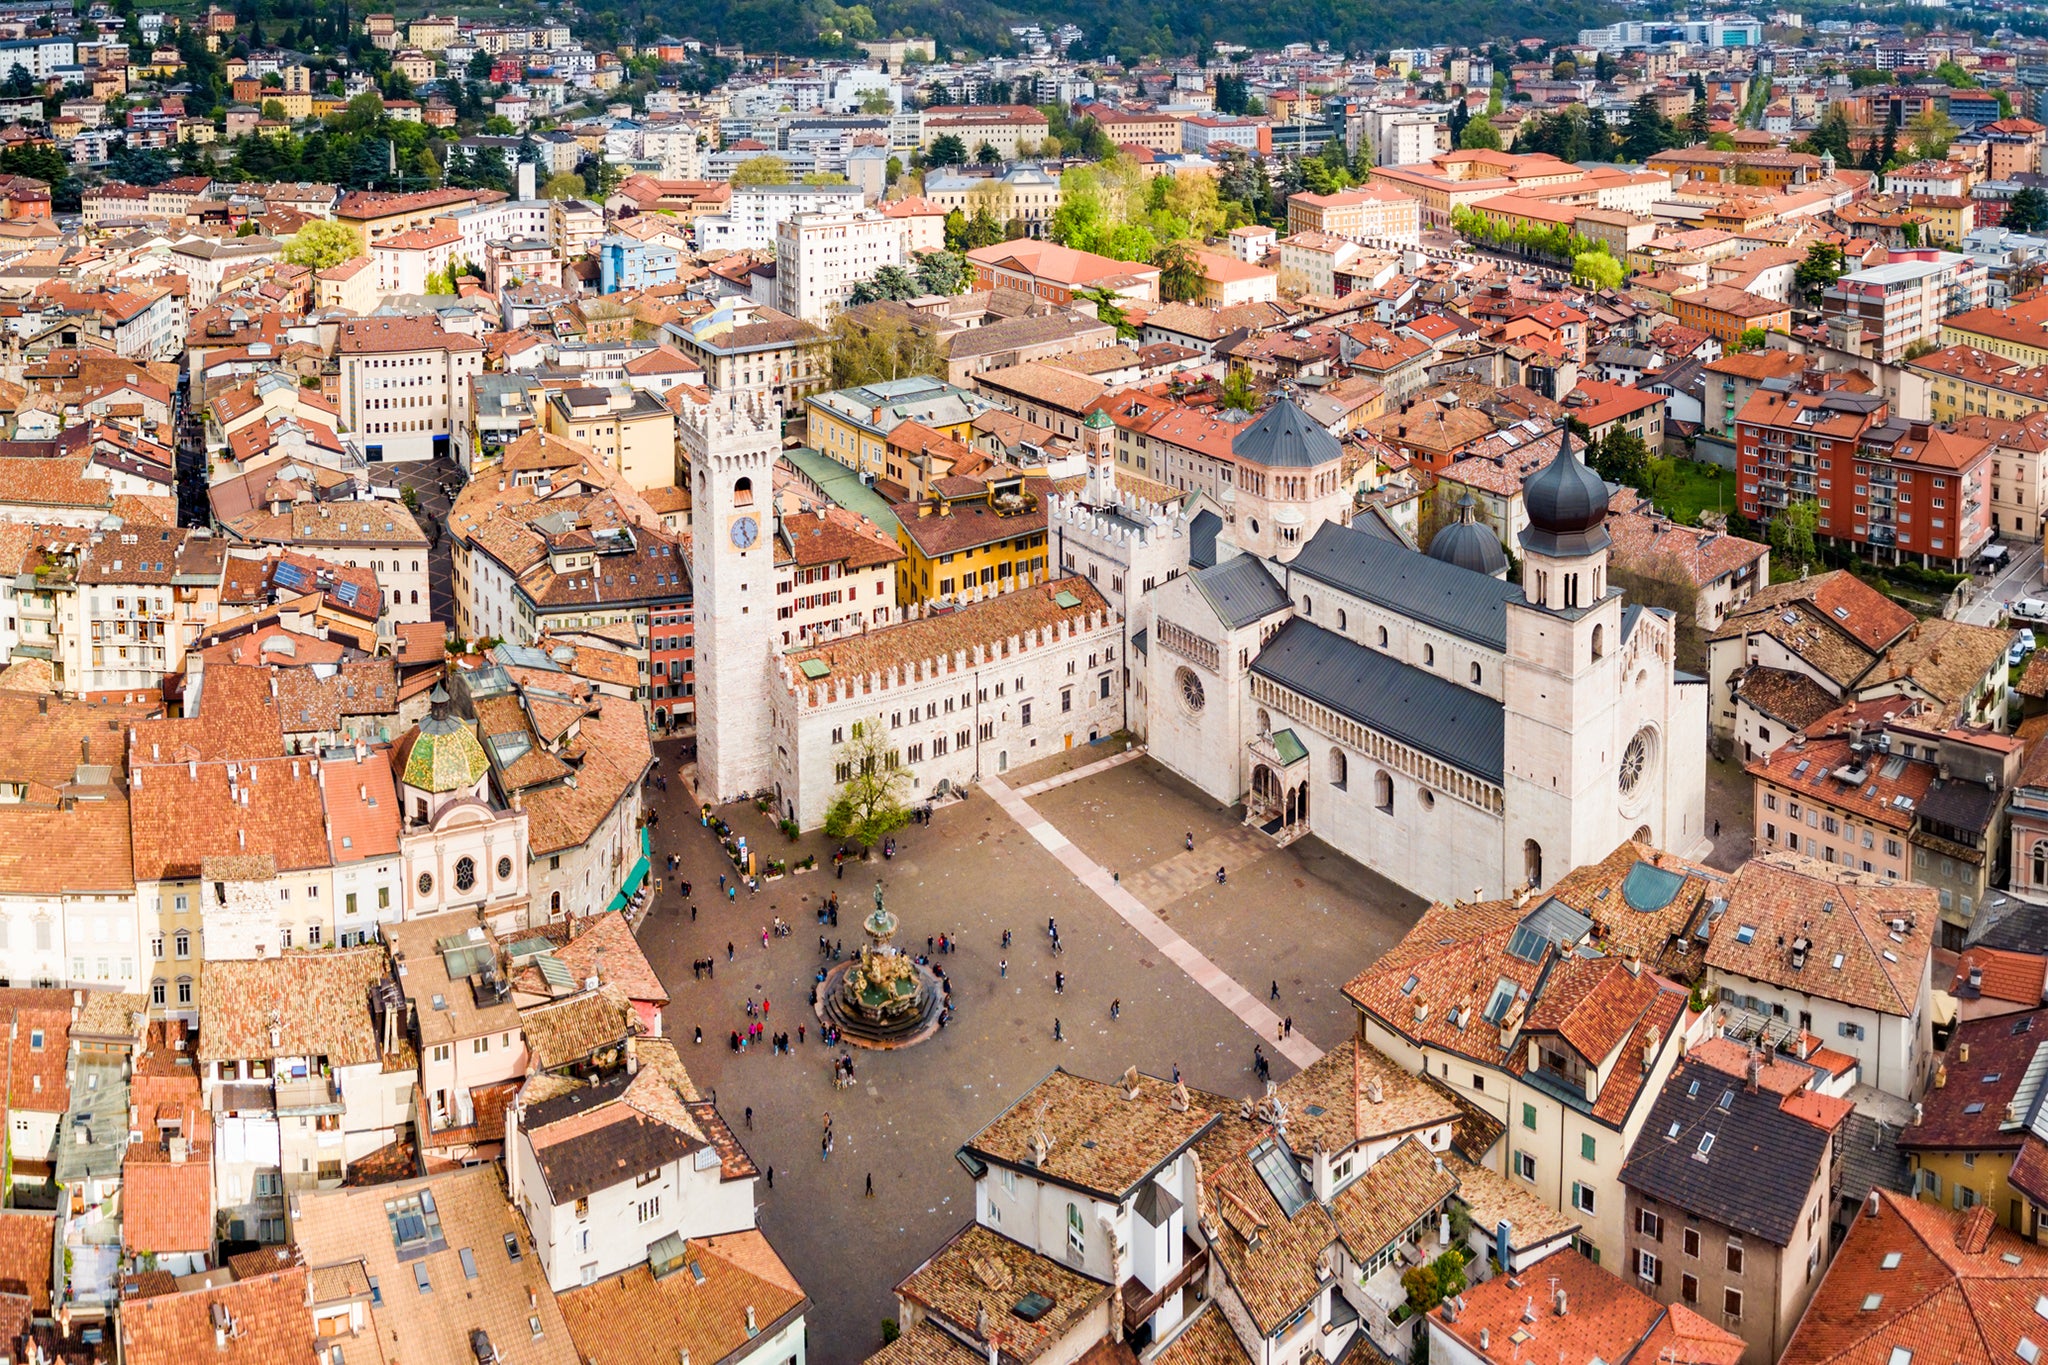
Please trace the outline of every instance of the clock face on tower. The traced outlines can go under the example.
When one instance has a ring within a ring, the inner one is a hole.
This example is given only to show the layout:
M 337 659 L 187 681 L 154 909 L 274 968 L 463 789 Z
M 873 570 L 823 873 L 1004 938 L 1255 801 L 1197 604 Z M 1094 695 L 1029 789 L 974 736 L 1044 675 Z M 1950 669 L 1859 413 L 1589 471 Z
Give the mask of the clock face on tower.
M 730 536 L 735 546 L 743 550 L 749 548 L 757 538 L 758 526 L 756 519 L 751 516 L 740 516 L 731 523 Z

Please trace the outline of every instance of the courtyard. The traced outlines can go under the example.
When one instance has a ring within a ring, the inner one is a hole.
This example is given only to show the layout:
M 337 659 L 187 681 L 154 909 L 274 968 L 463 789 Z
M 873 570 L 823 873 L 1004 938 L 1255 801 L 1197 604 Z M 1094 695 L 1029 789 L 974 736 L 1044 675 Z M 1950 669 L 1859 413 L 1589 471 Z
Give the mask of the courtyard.
M 1103 767 L 1122 743 L 1090 746 L 1005 775 L 1007 810 L 988 790 L 936 808 L 930 824 L 905 827 L 894 858 L 832 868 L 834 842 L 814 833 L 792 843 L 750 805 L 719 813 L 766 856 L 820 862 L 726 901 L 718 877 L 731 867 L 677 776 L 677 744 L 658 742 L 667 789 L 652 791 L 654 871 L 662 880 L 639 940 L 672 996 L 664 1020 L 698 1083 L 712 1093 L 762 1171 L 760 1221 L 811 1296 L 810 1353 L 824 1365 L 858 1361 L 879 1346 L 882 1319 L 895 1316 L 892 1287 L 972 1216 L 972 1185 L 952 1153 L 1052 1066 L 1108 1079 L 1132 1065 L 1227 1094 L 1256 1095 L 1253 1046 L 1261 1043 L 1278 1080 L 1296 1069 L 1286 1052 L 1308 1057 L 1351 1036 L 1355 1018 L 1340 987 L 1397 941 L 1425 908 L 1420 901 L 1310 838 L 1280 849 L 1144 756 Z M 955 953 L 933 959 L 954 983 L 952 1022 L 926 1043 L 894 1053 L 853 1050 L 856 1084 L 837 1090 L 809 1001 L 822 933 L 856 950 L 878 876 L 902 927 L 898 943 L 918 953 L 941 933 L 959 942 Z M 728 1046 L 749 998 L 769 1001 L 765 1030 L 809 1035 L 791 1056 Z M 1156 921 L 1145 934 L 1075 875 L 1077 859 L 1098 865 L 1113 897 L 1127 891 Z M 1059 857 L 1012 816 L 1018 795 L 1073 846 Z M 1268 1011 L 1296 1025 L 1286 1046 L 1244 1022 Z M 835 890 L 841 899 L 838 928 L 820 927 L 816 908 Z M 1064 951 L 1054 957 L 1045 927 L 1056 916 Z M 714 979 L 693 980 L 692 961 L 713 959 Z M 776 916 L 793 926 L 788 937 L 761 937 Z M 820 1155 L 826 1114 L 836 1133 L 831 1157 Z

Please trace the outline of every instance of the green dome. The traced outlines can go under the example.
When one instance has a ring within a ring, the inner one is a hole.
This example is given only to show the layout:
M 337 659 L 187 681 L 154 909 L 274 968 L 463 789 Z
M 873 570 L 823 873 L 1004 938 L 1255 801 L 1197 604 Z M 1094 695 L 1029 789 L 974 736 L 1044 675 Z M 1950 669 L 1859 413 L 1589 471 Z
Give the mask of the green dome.
M 485 750 L 467 723 L 444 714 L 435 714 L 423 719 L 407 759 L 401 781 L 404 785 L 433 794 L 466 789 L 487 774 L 489 766 Z
M 1085 427 L 1098 430 L 1110 427 L 1114 424 L 1104 410 L 1099 408 L 1088 414 L 1083 423 Z

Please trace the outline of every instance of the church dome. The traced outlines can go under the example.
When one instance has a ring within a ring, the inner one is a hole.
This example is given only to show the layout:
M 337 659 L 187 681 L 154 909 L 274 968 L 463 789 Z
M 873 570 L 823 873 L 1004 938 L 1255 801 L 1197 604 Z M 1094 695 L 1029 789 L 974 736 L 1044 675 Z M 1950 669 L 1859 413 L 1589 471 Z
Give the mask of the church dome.
M 1083 421 L 1083 427 L 1099 430 L 1113 426 L 1113 421 L 1103 409 L 1097 408 L 1089 413 Z
M 1605 482 L 1572 451 L 1570 432 L 1566 427 L 1557 457 L 1523 486 L 1528 525 L 1521 538 L 1526 549 L 1557 557 L 1572 557 L 1593 553 L 1611 544 L 1604 526 L 1609 496 Z
M 1257 421 L 1237 434 L 1232 441 L 1233 455 L 1250 462 L 1271 467 L 1309 468 L 1338 460 L 1342 455 L 1341 445 L 1328 430 L 1308 415 L 1292 398 L 1282 396 Z
M 1507 566 L 1506 554 L 1492 528 L 1473 520 L 1474 502 L 1467 493 L 1459 500 L 1460 519 L 1438 531 L 1426 551 L 1431 558 L 1489 576 L 1498 576 L 1505 573 Z
M 433 694 L 434 712 L 420 722 L 404 761 L 401 781 L 405 786 L 436 794 L 469 788 L 489 771 L 489 761 L 471 726 L 446 712 L 447 693 L 437 686 Z

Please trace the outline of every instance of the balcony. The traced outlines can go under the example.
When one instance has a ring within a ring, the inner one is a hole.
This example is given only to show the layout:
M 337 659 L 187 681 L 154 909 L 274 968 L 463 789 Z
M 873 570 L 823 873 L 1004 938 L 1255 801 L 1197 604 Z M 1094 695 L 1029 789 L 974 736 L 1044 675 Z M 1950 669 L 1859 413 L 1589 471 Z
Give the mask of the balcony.
M 275 1111 L 281 1117 L 290 1116 L 340 1115 L 344 1109 L 341 1097 L 329 1077 L 316 1075 L 278 1080 L 275 1089 Z
M 1896 544 L 1897 535 L 1894 527 L 1882 525 L 1874 525 L 1870 528 L 1869 539 L 1871 544 L 1879 546 L 1892 546 Z

